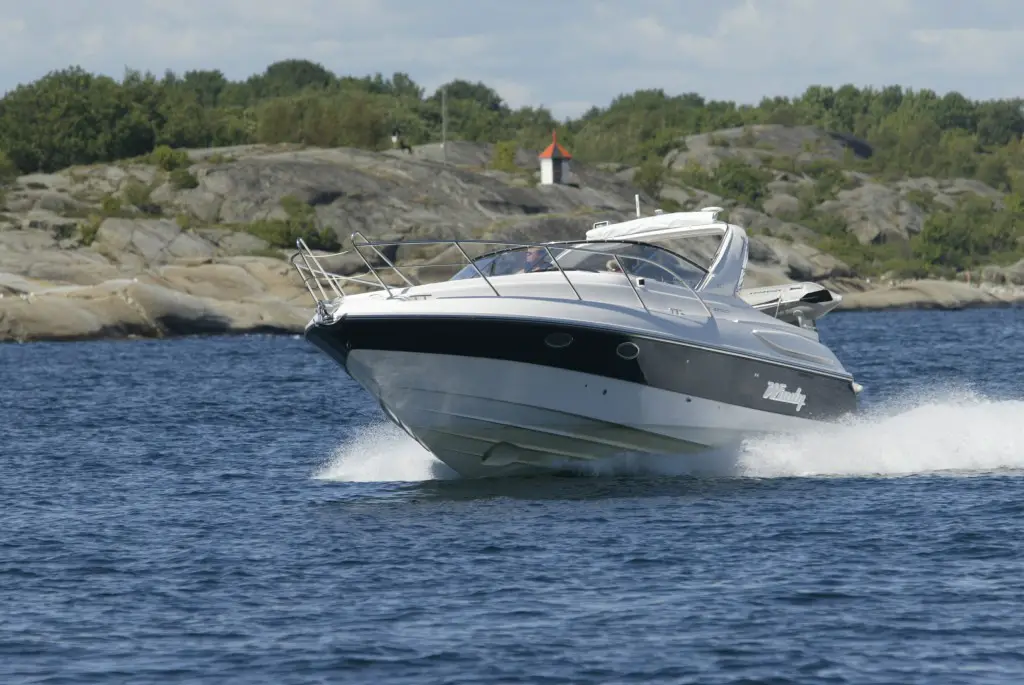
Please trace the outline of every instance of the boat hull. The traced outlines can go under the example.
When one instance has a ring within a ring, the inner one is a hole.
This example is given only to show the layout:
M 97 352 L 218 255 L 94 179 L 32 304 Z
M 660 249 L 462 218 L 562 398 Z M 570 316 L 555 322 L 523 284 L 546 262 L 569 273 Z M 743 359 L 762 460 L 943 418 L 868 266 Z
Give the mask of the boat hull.
M 387 416 L 445 464 L 464 477 L 510 476 L 547 471 L 573 470 L 623 456 L 668 455 L 683 462 L 709 450 L 732 449 L 751 436 L 799 431 L 855 408 L 856 399 L 850 381 L 701 348 L 576 325 L 471 318 L 421 320 L 390 317 L 349 317 L 328 325 L 311 325 L 306 337 L 340 363 L 355 381 L 376 398 Z

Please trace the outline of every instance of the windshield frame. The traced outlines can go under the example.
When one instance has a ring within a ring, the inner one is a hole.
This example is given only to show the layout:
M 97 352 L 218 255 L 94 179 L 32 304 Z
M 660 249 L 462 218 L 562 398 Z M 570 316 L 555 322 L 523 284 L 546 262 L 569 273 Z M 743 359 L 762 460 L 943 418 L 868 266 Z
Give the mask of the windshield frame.
M 590 241 L 584 240 L 569 240 L 544 243 L 510 243 L 503 247 L 483 254 L 473 259 L 448 280 L 464 280 L 468 278 L 491 277 L 515 274 L 487 274 L 485 270 L 498 256 L 515 252 L 525 252 L 531 249 L 542 248 L 548 251 L 548 255 L 556 258 L 559 251 L 579 251 L 616 257 L 620 259 L 651 264 L 687 284 L 690 289 L 697 290 L 706 282 L 710 270 L 692 259 L 666 247 L 645 241 L 625 239 L 603 239 Z M 635 246 L 655 250 L 679 260 L 698 272 L 699 277 L 693 286 L 689 282 L 693 274 L 682 274 L 665 265 L 646 257 L 617 254 L 623 246 Z M 559 262 L 557 266 L 553 265 L 543 271 L 590 271 L 590 269 L 579 269 L 563 265 Z M 486 265 L 480 263 L 490 260 Z

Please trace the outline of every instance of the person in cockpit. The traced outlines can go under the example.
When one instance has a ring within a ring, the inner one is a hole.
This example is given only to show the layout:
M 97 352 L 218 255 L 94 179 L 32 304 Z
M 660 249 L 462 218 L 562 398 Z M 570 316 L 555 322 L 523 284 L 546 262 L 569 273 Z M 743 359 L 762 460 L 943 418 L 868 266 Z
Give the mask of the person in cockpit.
M 526 251 L 525 262 L 522 272 L 525 273 L 549 270 L 552 266 L 551 261 L 547 254 L 547 250 L 541 247 L 533 246 Z

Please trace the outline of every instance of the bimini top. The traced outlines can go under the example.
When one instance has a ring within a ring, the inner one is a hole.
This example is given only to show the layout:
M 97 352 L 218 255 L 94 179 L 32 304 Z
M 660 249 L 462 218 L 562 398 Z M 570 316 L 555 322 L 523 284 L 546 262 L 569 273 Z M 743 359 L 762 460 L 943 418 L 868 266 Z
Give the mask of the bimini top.
M 744 228 L 717 219 L 718 213 L 724 210 L 718 207 L 709 207 L 693 212 L 665 213 L 618 223 L 598 222 L 586 235 L 587 241 L 632 240 L 655 244 L 663 240 L 712 235 L 723 235 L 722 239 L 709 268 L 707 277 L 699 288 L 702 292 L 716 295 L 735 296 L 742 286 L 748 259 L 748 240 Z

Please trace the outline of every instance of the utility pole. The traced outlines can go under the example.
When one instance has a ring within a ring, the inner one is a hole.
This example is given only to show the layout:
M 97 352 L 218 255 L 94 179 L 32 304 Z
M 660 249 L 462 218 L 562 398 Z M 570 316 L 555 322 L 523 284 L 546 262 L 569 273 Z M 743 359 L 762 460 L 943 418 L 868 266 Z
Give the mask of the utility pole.
M 446 146 L 447 124 L 447 110 L 446 89 L 443 85 L 442 90 L 442 143 L 441 141 L 443 164 L 447 165 L 447 151 Z

